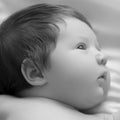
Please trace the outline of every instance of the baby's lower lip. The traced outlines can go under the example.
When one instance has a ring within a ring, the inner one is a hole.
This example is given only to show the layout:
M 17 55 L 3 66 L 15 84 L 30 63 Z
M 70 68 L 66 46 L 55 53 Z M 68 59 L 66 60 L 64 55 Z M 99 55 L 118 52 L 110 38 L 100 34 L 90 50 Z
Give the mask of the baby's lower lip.
M 104 86 L 106 81 L 107 81 L 107 72 L 105 73 L 99 77 L 98 76 L 97 82 L 98 80 L 98 85 L 102 87 Z
M 102 88 L 105 83 L 105 79 L 101 77 L 101 78 L 96 79 L 98 80 L 99 87 L 100 85 Z
M 99 86 L 101 86 L 106 92 L 106 89 L 108 89 L 110 85 L 110 76 L 109 72 L 107 72 L 105 77 L 99 77 L 97 80 Z

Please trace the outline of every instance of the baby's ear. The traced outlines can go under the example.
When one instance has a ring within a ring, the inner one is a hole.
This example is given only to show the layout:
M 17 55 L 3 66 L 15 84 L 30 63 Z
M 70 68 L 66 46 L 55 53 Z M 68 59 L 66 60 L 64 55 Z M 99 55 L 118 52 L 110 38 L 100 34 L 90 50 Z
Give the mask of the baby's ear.
M 47 81 L 44 77 L 42 73 L 34 63 L 31 59 L 27 58 L 23 60 L 21 67 L 21 71 L 25 79 L 30 85 L 35 86 L 44 86 L 47 82 Z

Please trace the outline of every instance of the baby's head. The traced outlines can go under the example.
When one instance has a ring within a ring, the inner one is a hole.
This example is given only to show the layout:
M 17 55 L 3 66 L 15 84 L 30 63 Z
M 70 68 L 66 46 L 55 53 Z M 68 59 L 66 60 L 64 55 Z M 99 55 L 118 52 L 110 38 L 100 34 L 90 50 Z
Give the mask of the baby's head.
M 8 84 L 8 89 L 11 93 L 16 95 L 21 94 L 25 96 L 38 96 L 57 100 L 64 103 L 80 109 L 84 109 L 92 107 L 102 102 L 106 96 L 109 86 L 109 75 L 105 66 L 107 59 L 101 51 L 95 35 L 90 25 L 83 15 L 75 11 L 71 8 L 66 6 L 56 5 L 43 4 L 39 4 L 27 8 L 12 15 L 7 20 L 2 23 L 0 30 L 0 57 L 3 70 L 6 74 L 8 79 L 9 80 L 5 83 Z

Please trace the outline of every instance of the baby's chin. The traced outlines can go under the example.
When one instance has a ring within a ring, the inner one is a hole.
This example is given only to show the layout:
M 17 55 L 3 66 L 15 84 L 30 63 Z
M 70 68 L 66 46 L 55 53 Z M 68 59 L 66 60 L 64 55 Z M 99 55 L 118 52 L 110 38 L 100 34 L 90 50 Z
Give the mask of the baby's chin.
M 99 105 L 100 107 L 102 103 L 106 100 L 107 96 L 107 94 L 103 92 L 100 94 L 98 94 L 100 95 L 93 98 L 95 99 L 91 100 L 91 98 L 88 102 L 87 100 L 87 103 L 83 103 L 81 104 L 83 105 L 79 104 L 81 106 L 78 106 L 78 109 L 81 111 L 87 111 L 88 112 L 89 111 L 90 112 L 94 110 L 94 109 L 99 107 Z
M 106 101 L 101 101 L 100 103 L 88 109 L 83 109 L 82 112 L 89 114 L 95 114 L 102 113 L 106 113 L 104 110 L 104 102 Z
M 98 111 L 98 110 L 102 105 L 103 101 L 104 103 L 104 97 L 102 100 L 95 104 L 92 104 L 87 106 L 87 105 L 83 108 L 81 109 L 80 107 L 78 110 L 84 113 L 90 114 L 97 113 L 96 111 Z
M 92 113 L 93 111 L 96 112 L 93 110 L 96 110 L 101 107 L 102 104 L 106 101 L 108 97 L 108 93 L 110 88 L 110 76 L 109 73 L 106 79 L 106 80 L 102 86 L 99 86 L 98 90 L 98 94 L 95 95 L 97 96 L 94 96 L 93 100 L 90 100 L 93 102 L 88 102 L 85 104 L 84 102 L 85 107 L 84 105 L 81 110 L 83 110 L 88 111 Z

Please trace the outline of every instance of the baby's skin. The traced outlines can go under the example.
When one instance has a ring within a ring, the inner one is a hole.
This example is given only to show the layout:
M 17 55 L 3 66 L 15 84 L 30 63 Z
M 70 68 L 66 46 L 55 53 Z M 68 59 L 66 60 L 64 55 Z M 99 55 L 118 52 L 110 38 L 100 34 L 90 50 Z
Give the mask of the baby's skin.
M 113 119 L 113 116 L 109 114 L 98 114 L 88 115 L 78 111 L 75 109 L 69 106 L 58 102 L 53 100 L 42 98 L 25 98 L 19 99 L 21 98 L 16 98 L 8 96 L 1 96 L 0 99 L 0 105 L 1 103 L 0 112 L 0 120 L 57 120 L 77 120 L 119 120 L 120 116 L 116 117 L 118 118 Z M 118 113 L 117 115 L 119 115 Z
M 109 75 L 106 67 L 105 66 L 106 62 L 106 58 L 100 50 L 94 33 L 86 24 L 76 19 L 70 18 L 66 18 L 67 27 L 61 24 L 59 26 L 61 31 L 57 45 L 55 50 L 51 54 L 52 69 L 46 72 L 45 76 L 46 80 L 49 80 L 44 92 L 44 86 L 39 88 L 35 86 L 33 89 L 24 91 L 20 94 L 27 98 L 14 98 L 5 96 L 1 96 L 0 102 L 1 104 L 1 116 L 3 119 L 10 120 L 49 120 L 47 119 L 58 120 L 117 120 L 120 118 L 119 113 L 113 115 L 101 113 L 97 114 L 85 114 L 77 110 L 82 108 L 89 108 L 97 105 L 103 101 L 106 97 L 109 87 Z M 58 86 L 53 88 L 54 92 L 54 96 L 41 97 L 40 94 L 45 94 L 52 87 L 48 85 L 50 81 L 54 86 Z M 58 74 L 57 72 L 61 73 L 59 76 L 64 75 L 64 79 L 58 82 L 59 84 L 54 81 L 55 77 L 60 78 L 57 76 L 54 77 L 55 71 Z M 72 82 L 72 79 L 65 79 L 65 74 L 63 74 L 63 69 L 67 69 L 66 72 L 67 75 L 71 74 L 74 78 L 76 80 Z M 98 78 L 102 75 L 107 76 L 104 79 Z M 73 82 L 75 87 L 76 85 L 78 89 L 70 89 L 73 88 Z M 55 95 L 59 92 L 62 95 L 60 96 Z M 77 73 L 72 72 L 77 69 Z M 81 99 L 80 95 L 85 99 L 85 100 Z M 79 74 L 83 72 L 85 74 Z M 72 28 L 73 32 L 70 31 Z M 65 97 L 61 97 L 63 96 L 68 95 Z M 67 61 L 69 57 L 69 62 Z M 72 67 L 74 69 L 69 69 Z M 57 71 L 60 69 L 62 71 Z M 65 82 L 68 83 L 69 84 L 65 84 Z M 81 87 L 81 82 L 83 84 Z M 60 84 L 64 86 L 59 86 Z M 35 97 L 36 93 L 38 95 Z M 89 47 L 85 46 L 88 45 Z M 25 74 L 24 75 L 26 78 Z
M 80 111 L 88 109 L 95 107 L 99 105 L 106 99 L 110 83 L 110 77 L 108 68 L 106 67 L 107 59 L 106 55 L 101 50 L 94 32 L 87 24 L 76 18 L 72 17 L 67 17 L 63 16 L 64 22 L 60 22 L 56 23 L 59 28 L 59 34 L 57 38 L 55 47 L 51 46 L 52 48 L 49 59 L 50 65 L 49 69 L 45 69 L 44 71 L 40 71 L 38 68 L 30 58 L 25 58 L 21 65 L 21 71 L 25 79 L 29 84 L 33 86 L 32 88 L 24 90 L 18 93 L 22 98 L 14 98 L 5 96 L 1 96 L 0 106 L 1 115 L 2 119 L 11 120 L 53 120 L 113 120 L 117 120 L 120 118 L 119 113 L 115 114 L 106 114 L 102 113 L 96 114 L 85 114 Z

